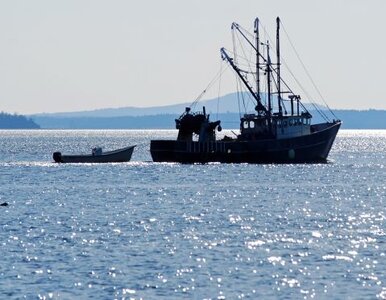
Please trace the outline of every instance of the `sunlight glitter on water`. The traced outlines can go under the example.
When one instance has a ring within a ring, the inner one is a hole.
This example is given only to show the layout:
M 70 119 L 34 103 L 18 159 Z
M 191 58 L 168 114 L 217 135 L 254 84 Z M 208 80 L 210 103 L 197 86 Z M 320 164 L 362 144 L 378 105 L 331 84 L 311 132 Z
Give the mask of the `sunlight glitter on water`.
M 8 254 L 1 261 L 0 292 L 10 298 L 35 298 L 39 297 L 68 298 L 161 298 L 166 299 L 263 298 L 382 298 L 386 287 L 385 215 L 386 184 L 384 178 L 386 132 L 341 131 L 331 153 L 334 163 L 315 165 L 265 165 L 229 164 L 187 165 L 160 163 L 151 163 L 147 143 L 153 136 L 151 132 L 120 131 L 45 132 L 7 133 L 2 136 L 3 146 L 0 150 L 0 202 L 8 202 L 9 206 L 1 208 L 2 216 L 0 224 L 1 251 Z M 132 162 L 126 164 L 86 165 L 77 164 L 61 165 L 52 163 L 51 150 L 85 148 L 101 140 L 117 147 L 134 141 L 143 146 L 137 148 Z M 161 131 L 159 135 L 168 138 L 175 131 Z

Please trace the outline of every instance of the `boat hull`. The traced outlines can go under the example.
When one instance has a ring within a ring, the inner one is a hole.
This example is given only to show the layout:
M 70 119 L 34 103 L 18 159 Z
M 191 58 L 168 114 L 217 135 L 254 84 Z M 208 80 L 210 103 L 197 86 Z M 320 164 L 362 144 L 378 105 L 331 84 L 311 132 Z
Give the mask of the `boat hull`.
M 58 163 L 102 163 L 123 162 L 127 162 L 131 160 L 131 157 L 134 150 L 135 146 L 131 146 L 124 148 L 120 149 L 103 153 L 99 155 L 63 155 L 59 152 L 55 152 L 53 155 L 54 161 Z
M 326 162 L 328 155 L 342 122 L 334 122 L 314 125 L 311 134 L 285 139 L 271 139 L 250 141 L 230 140 L 207 142 L 174 141 L 170 140 L 152 140 L 150 148 L 152 158 L 154 162 L 204 163 L 212 162 L 231 163 L 315 163 Z

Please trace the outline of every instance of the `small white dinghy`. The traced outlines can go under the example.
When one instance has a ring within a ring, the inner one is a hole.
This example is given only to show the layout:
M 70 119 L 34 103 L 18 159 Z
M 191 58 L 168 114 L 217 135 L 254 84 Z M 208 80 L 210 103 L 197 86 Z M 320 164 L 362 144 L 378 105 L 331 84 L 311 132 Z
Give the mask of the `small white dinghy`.
M 54 152 L 53 157 L 54 161 L 58 163 L 101 163 L 122 162 L 126 162 L 130 161 L 133 152 L 136 145 L 127 147 L 111 151 L 103 152 L 102 148 L 98 147 L 92 149 L 92 154 L 82 155 L 62 155 L 61 152 Z

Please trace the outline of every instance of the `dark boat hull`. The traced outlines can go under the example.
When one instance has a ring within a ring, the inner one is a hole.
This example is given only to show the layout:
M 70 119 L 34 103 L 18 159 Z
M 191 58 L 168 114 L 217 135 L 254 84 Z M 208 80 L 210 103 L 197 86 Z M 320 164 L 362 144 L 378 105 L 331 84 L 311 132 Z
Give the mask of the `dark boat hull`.
M 150 148 L 152 158 L 154 162 L 204 163 L 211 162 L 234 163 L 313 163 L 326 162 L 328 155 L 342 122 L 335 122 L 313 125 L 311 134 L 302 136 L 284 139 L 272 139 L 249 141 L 229 140 L 231 141 L 197 142 L 162 140 L 152 140 Z
M 103 153 L 99 155 L 63 155 L 59 152 L 55 152 L 53 155 L 54 161 L 58 163 L 103 163 L 122 162 L 126 162 L 130 161 L 135 146 L 131 146 L 124 148 L 120 149 Z

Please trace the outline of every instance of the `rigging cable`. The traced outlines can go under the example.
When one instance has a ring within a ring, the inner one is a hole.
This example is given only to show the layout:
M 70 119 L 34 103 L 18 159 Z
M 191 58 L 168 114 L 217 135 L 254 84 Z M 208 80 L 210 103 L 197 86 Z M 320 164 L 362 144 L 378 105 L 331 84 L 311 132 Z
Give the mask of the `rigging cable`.
M 327 123 L 329 120 L 328 116 L 317 106 L 315 102 L 310 99 L 313 99 L 312 98 L 303 86 L 298 80 L 285 62 L 283 61 L 284 64 L 287 68 L 287 70 L 291 75 L 296 82 L 307 98 L 311 100 L 310 102 L 310 103 L 314 108 L 322 117 Z M 304 106 L 301 102 L 302 107 L 306 109 L 308 111 Z M 288 87 L 288 86 L 286 83 L 285 85 Z M 290 92 L 293 94 L 294 94 L 292 91 Z
M 301 59 L 289 36 L 289 35 L 285 29 L 283 24 L 281 22 L 284 31 L 294 52 L 301 64 L 307 76 L 311 82 L 313 86 L 319 95 L 322 100 L 324 104 L 328 109 L 333 116 L 337 119 L 338 119 L 337 117 L 328 105 L 320 91 L 316 85 L 310 74 L 307 69 L 305 65 Z
M 235 39 L 235 31 L 232 25 L 232 37 L 233 55 L 233 60 L 235 64 L 237 64 L 237 60 L 238 58 Z M 235 77 L 236 81 L 236 90 L 238 107 L 239 113 L 239 117 L 241 117 L 240 112 L 241 112 L 240 105 L 240 90 L 239 92 L 240 82 L 239 84 L 240 79 L 237 77 Z
M 219 82 L 218 89 L 217 106 L 217 114 L 216 118 L 219 119 L 219 107 L 220 97 L 221 87 L 222 71 L 223 67 L 223 63 L 221 61 L 220 68 Z
M 236 79 L 237 97 L 238 103 L 239 117 L 241 117 L 240 98 L 242 98 L 242 102 L 245 110 L 245 104 L 243 95 L 242 91 L 239 91 L 242 89 L 242 85 L 240 82 L 240 77 L 239 79 L 236 75 Z M 232 34 L 233 52 L 233 60 L 236 65 L 237 65 L 238 57 L 237 53 L 236 36 L 235 30 L 232 26 Z M 238 40 L 238 35 L 237 38 Z
M 328 116 L 318 107 L 318 105 L 311 100 L 312 98 L 306 90 L 298 80 L 289 67 L 286 62 L 282 57 L 282 63 L 286 66 L 287 70 L 303 92 L 310 101 L 310 103 L 314 108 L 322 117 L 324 120 L 328 122 L 329 120 Z M 274 45 L 273 41 L 270 36 L 264 25 L 262 25 L 265 36 L 266 34 L 266 39 L 270 41 L 272 45 L 273 43 Z M 290 93 L 295 94 L 286 82 L 281 77 L 281 81 L 288 90 Z M 304 106 L 302 102 L 300 102 L 301 107 L 307 111 L 308 111 L 306 107 Z M 281 23 L 284 30 L 286 34 L 288 39 L 289 39 L 288 35 L 282 23 Z M 276 74 L 277 74 L 277 70 L 273 68 L 272 71 Z M 292 47 L 296 51 L 294 47 L 291 42 Z M 298 55 L 298 59 L 300 60 L 300 58 Z
M 220 64 L 220 69 L 215 76 L 209 83 L 207 86 L 198 96 L 192 103 L 190 106 L 193 110 L 197 104 L 201 99 L 203 96 L 207 91 L 207 90 L 211 88 L 212 86 L 221 76 L 227 69 L 222 67 L 223 61 L 221 61 Z
M 237 45 L 236 42 L 236 38 L 233 38 L 234 57 L 234 61 L 237 65 L 238 68 L 240 72 L 244 73 L 245 75 L 241 75 L 244 77 L 245 81 L 249 84 L 248 75 L 247 77 L 248 74 L 252 74 L 254 80 L 256 81 L 256 73 L 252 70 L 251 63 L 251 59 L 248 59 L 243 44 L 240 39 L 239 35 L 236 35 L 238 43 Z M 248 105 L 247 105 L 245 97 L 246 93 L 242 91 L 241 90 L 241 94 L 238 90 L 238 93 L 240 93 L 242 100 L 244 111 L 246 114 L 248 110 Z M 238 63 L 237 62 L 240 58 L 247 63 L 245 66 L 247 67 L 248 71 L 241 70 Z M 243 56 L 239 57 L 237 54 L 237 46 L 238 44 L 241 49 L 243 54 Z M 246 94 L 250 97 L 249 98 L 248 104 L 250 102 L 254 103 L 254 101 L 249 93 Z M 238 78 L 238 86 L 244 87 L 242 83 L 241 85 L 241 80 L 242 79 Z M 239 105 L 239 114 L 241 113 L 240 104 Z M 238 95 L 238 101 L 240 101 L 240 97 Z M 235 36 L 234 32 L 232 36 Z M 251 85 L 250 87 L 252 89 L 253 89 Z M 251 52 L 250 57 L 252 54 Z
M 244 56 L 242 57 L 247 63 L 248 73 L 253 74 L 255 73 L 252 70 L 251 63 L 251 59 L 247 59 L 247 55 L 241 41 L 239 36 L 237 34 L 237 36 L 241 50 L 242 50 Z M 255 81 L 256 81 L 256 76 L 257 75 L 253 76 Z M 251 53 L 250 56 L 252 55 Z
M 237 94 L 237 98 L 238 102 L 237 100 L 238 106 L 239 116 L 241 119 L 241 115 L 240 100 L 240 95 L 239 86 L 240 82 L 239 84 L 240 79 L 236 77 L 235 76 L 236 82 Z

